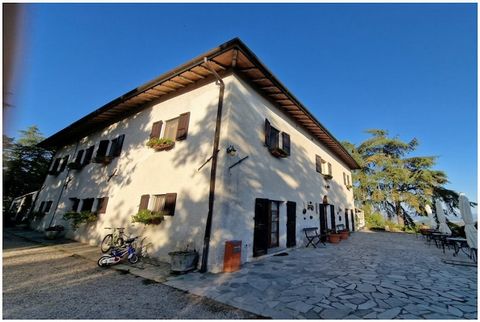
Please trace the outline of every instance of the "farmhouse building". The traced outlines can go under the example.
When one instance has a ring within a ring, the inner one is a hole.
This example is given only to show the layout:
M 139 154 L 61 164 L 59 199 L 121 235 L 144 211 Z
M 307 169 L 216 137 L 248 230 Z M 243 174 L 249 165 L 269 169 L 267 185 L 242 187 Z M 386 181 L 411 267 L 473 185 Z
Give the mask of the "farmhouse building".
M 339 225 L 354 229 L 354 205 L 350 170 L 358 168 L 358 164 L 332 135 L 267 68 L 242 41 L 234 39 L 141 86 L 124 94 L 41 142 L 40 146 L 56 150 L 49 173 L 37 199 L 36 210 L 47 213 L 44 217 L 35 221 L 32 226 L 40 230 L 55 224 L 62 224 L 68 229 L 67 237 L 97 245 L 106 233 L 105 227 L 124 227 L 134 235 L 141 235 L 149 244 L 149 255 L 168 261 L 168 252 L 187 248 L 199 251 L 203 268 L 216 273 L 223 269 L 225 241 L 241 240 L 242 263 L 292 247 L 304 246 L 303 228 L 318 227 L 323 234 Z M 68 211 L 91 211 L 97 214 L 97 220 L 72 231 L 62 217 Z M 142 210 L 163 211 L 165 217 L 160 223 L 147 225 L 136 223 L 132 226 L 132 216 Z M 162 138 L 161 145 L 146 144 Z

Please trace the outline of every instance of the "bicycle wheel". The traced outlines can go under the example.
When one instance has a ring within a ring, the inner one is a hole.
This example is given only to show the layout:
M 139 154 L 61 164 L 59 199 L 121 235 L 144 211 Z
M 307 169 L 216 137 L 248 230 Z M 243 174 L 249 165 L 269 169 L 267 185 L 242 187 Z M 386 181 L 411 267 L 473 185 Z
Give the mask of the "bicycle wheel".
M 98 266 L 101 267 L 106 267 L 110 265 L 108 262 L 108 260 L 112 257 L 109 255 L 104 255 L 102 256 L 101 256 L 97 262 Z
M 112 248 L 113 240 L 113 235 L 111 234 L 107 234 L 102 241 L 101 245 L 101 249 L 102 253 L 106 253 Z
M 137 255 L 136 254 L 132 254 L 132 256 L 128 258 L 128 261 L 132 264 L 133 264 L 137 263 L 139 259 Z

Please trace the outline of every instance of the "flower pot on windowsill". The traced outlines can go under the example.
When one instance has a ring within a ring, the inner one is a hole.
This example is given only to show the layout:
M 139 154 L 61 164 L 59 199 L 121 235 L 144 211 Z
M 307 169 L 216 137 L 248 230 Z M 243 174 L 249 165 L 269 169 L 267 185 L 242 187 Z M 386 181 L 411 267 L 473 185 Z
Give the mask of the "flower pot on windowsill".
M 82 164 L 75 162 L 71 162 L 67 164 L 67 167 L 71 170 L 80 170 L 82 168 Z
M 146 145 L 156 151 L 164 151 L 172 149 L 175 145 L 175 141 L 171 139 L 165 138 L 152 138 L 147 141 Z
M 197 265 L 198 259 L 198 252 L 194 251 L 190 251 L 179 251 L 169 252 L 171 259 L 171 271 L 178 273 L 184 273 L 195 269 Z
M 175 142 L 170 142 L 172 143 L 166 143 L 153 146 L 151 147 L 156 151 L 166 151 L 170 150 L 175 146 Z
M 341 235 L 337 233 L 330 233 L 328 236 L 328 238 L 329 242 L 335 244 L 339 243 L 341 239 Z
M 333 179 L 333 176 L 329 174 L 323 174 L 324 179 L 329 180 Z
M 147 225 L 157 225 L 161 223 L 164 219 L 164 216 L 168 214 L 167 213 L 162 211 L 159 212 L 153 211 L 146 209 L 142 209 L 132 217 L 132 222 L 134 223 L 136 222 L 141 223 Z
M 270 153 L 274 156 L 278 158 L 284 158 L 288 156 L 288 153 L 282 149 L 277 147 L 269 149 Z
M 99 157 L 95 157 L 93 160 L 94 163 L 99 163 L 105 165 L 109 164 L 112 160 L 113 158 L 110 156 L 103 156 Z

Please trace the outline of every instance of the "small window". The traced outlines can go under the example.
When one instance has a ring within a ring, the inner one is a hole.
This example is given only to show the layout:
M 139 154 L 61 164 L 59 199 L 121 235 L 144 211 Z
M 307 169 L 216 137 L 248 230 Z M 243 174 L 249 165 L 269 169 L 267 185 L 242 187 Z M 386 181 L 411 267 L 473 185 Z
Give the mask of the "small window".
M 81 211 L 92 211 L 94 200 L 94 198 L 86 198 L 88 199 L 83 199 L 83 202 L 81 207 Z
M 166 121 L 165 128 L 163 136 L 163 138 L 168 138 L 174 140 L 176 140 L 177 134 L 178 125 L 179 121 L 180 118 L 178 116 L 177 118 L 170 120 Z
M 114 157 L 118 157 L 120 156 L 123 145 L 123 143 L 125 135 L 121 135 L 111 141 L 112 143 L 109 151 L 108 156 Z
M 61 161 L 61 158 L 56 158 L 54 162 L 52 164 L 51 168 L 49 172 L 49 174 L 53 174 L 55 175 L 59 173 L 58 170 L 59 170 L 59 166 Z
M 42 213 L 43 211 L 44 213 L 45 201 L 42 201 L 40 204 L 38 211 Z
M 106 156 L 107 151 L 110 141 L 108 140 L 101 140 L 99 144 L 99 146 L 97 150 L 96 156 L 97 158 L 101 158 Z
M 154 195 L 153 197 L 152 208 L 151 210 L 156 212 L 163 211 L 165 206 L 165 201 L 166 195 L 164 194 L 160 195 Z
M 265 119 L 265 146 L 267 146 L 271 154 L 275 156 L 275 157 L 284 158 L 290 155 L 290 138 L 289 134 L 280 131 L 272 126 L 268 120 L 269 119 Z
M 64 171 L 66 167 L 68 162 L 69 156 L 67 155 L 68 156 L 63 157 L 61 163 L 59 171 L 60 173 Z

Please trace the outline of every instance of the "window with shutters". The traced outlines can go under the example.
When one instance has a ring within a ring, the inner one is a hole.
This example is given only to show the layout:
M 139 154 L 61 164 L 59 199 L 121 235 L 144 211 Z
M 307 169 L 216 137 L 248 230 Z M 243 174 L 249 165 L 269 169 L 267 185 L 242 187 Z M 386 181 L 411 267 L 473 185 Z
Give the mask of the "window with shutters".
M 66 156 L 61 159 L 60 168 L 58 171 L 60 173 L 64 171 L 67 166 L 69 157 L 68 155 Z
M 168 193 L 166 194 L 158 194 L 150 196 L 151 195 L 142 195 L 140 202 L 139 210 L 147 209 L 156 212 L 165 212 L 165 216 L 173 216 L 175 212 L 176 200 L 177 193 Z
M 166 121 L 165 128 L 163 136 L 163 138 L 168 139 L 174 140 L 176 139 L 177 131 L 178 127 L 179 117 L 176 118 L 171 120 Z
M 279 158 L 284 158 L 290 156 L 291 148 L 290 142 L 290 138 L 289 134 L 280 131 L 271 125 L 267 118 L 265 120 L 265 144 L 269 150 L 272 155 Z
M 324 178 L 328 180 L 333 178 L 332 171 L 332 167 L 331 163 L 328 162 L 318 155 L 315 156 L 316 166 L 316 171 L 324 176 Z
M 85 157 L 83 159 L 82 165 L 84 166 L 90 163 L 92 158 L 95 146 L 90 146 L 85 152 Z
M 40 204 L 39 208 L 38 209 L 39 212 L 44 212 L 45 205 L 45 201 L 42 201 Z
M 146 145 L 156 151 L 161 151 L 168 150 L 172 149 L 175 145 L 175 141 L 179 141 L 184 140 L 187 138 L 189 123 L 190 113 L 184 113 L 179 115 L 181 116 L 166 121 L 165 124 L 161 121 L 154 122 L 152 126 L 149 139 Z
M 51 167 L 48 173 L 48 174 L 52 175 L 56 175 L 59 174 L 59 166 L 61 162 L 62 159 L 60 158 L 56 158 L 53 162 Z
M 108 156 L 112 158 L 119 157 L 121 153 L 123 145 L 125 135 L 124 134 L 120 135 L 111 141 L 110 149 L 108 155 Z

